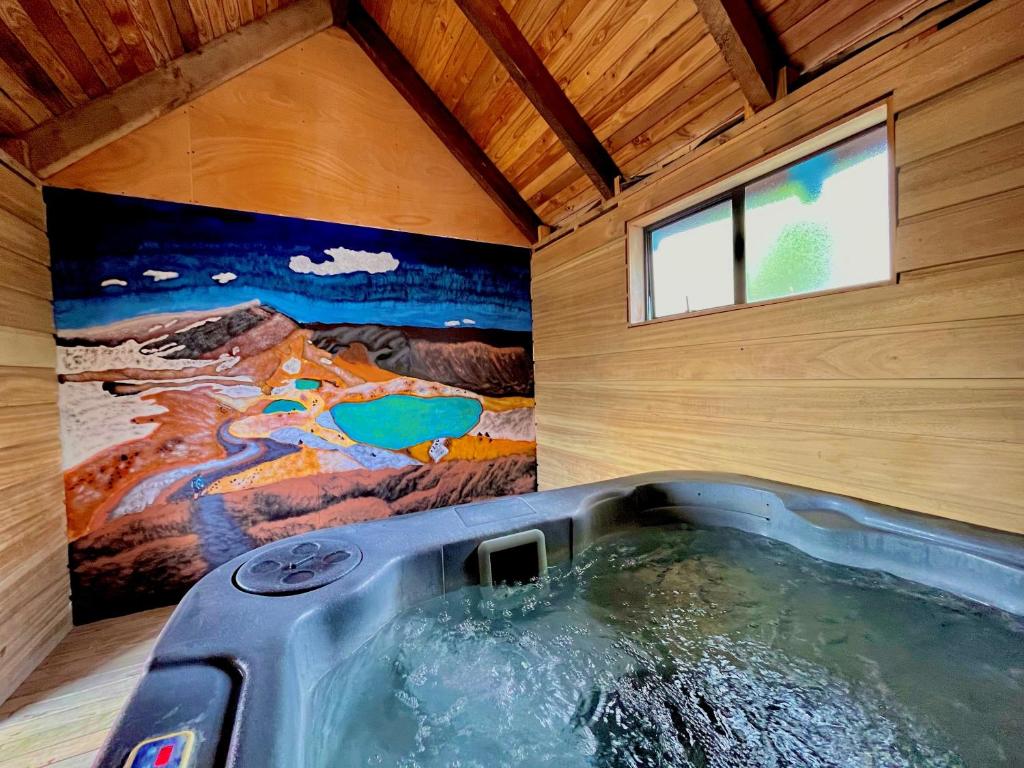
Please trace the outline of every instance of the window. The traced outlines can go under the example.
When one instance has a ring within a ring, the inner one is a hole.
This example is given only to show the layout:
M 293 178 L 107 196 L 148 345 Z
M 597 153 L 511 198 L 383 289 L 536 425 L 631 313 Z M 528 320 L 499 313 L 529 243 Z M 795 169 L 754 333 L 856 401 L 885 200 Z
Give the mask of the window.
M 630 308 L 633 322 L 890 281 L 891 275 L 890 165 L 887 126 L 882 123 L 816 151 L 805 149 L 800 159 L 766 173 L 763 165 L 758 176 L 679 212 L 643 226 L 643 287 L 646 301 L 639 318 Z

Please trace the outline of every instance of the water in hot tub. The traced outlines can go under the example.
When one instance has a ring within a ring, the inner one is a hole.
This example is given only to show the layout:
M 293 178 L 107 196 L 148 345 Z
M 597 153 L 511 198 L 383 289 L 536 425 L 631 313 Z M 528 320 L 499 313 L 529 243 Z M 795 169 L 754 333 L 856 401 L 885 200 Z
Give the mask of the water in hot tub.
M 555 570 L 544 583 L 490 591 L 470 587 L 427 602 L 396 618 L 316 688 L 313 705 L 320 714 L 312 750 L 315 766 L 497 767 L 770 766 L 1024 766 L 1024 620 L 883 574 L 824 563 L 779 542 L 733 530 L 680 527 L 643 530 L 600 542 L 570 567 Z

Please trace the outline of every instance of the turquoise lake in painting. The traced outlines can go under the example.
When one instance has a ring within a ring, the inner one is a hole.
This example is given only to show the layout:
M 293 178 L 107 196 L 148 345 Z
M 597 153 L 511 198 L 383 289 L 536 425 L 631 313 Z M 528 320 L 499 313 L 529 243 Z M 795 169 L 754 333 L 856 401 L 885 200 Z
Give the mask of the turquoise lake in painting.
M 482 412 L 482 405 L 477 399 L 465 397 L 422 397 L 407 395 L 389 395 L 376 399 L 360 402 L 342 402 L 329 409 L 337 426 L 355 441 L 393 450 L 403 449 L 430 440 L 447 437 L 454 438 L 464 436 L 478 421 Z

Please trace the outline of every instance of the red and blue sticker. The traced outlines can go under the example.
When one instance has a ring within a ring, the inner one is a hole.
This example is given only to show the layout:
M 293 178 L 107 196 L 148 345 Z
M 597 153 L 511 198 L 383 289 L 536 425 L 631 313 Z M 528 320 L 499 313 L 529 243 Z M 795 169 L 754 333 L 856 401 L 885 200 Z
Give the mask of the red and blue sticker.
M 187 768 L 191 755 L 195 735 L 190 730 L 175 733 L 148 739 L 138 744 L 132 751 L 126 763 L 124 768 Z

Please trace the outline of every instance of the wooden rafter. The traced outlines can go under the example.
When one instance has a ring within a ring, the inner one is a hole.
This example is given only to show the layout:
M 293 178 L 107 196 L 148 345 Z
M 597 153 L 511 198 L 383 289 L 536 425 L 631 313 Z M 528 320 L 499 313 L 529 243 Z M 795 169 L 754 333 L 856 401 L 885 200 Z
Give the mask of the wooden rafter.
M 515 188 L 475 142 L 468 132 L 406 59 L 357 0 L 350 0 L 344 19 L 344 27 L 393 85 L 473 177 L 526 237 L 531 242 L 536 241 L 541 221 Z
M 456 0 L 456 3 L 518 85 L 600 192 L 605 199 L 613 197 L 615 181 L 621 174 L 614 160 L 547 69 L 541 59 L 498 0 Z
M 773 53 L 773 46 L 767 38 L 747 0 L 695 0 L 696 5 L 751 107 L 758 110 L 773 102 L 775 94 L 775 74 L 778 63 Z
M 67 111 L 4 143 L 4 148 L 38 175 L 46 178 L 77 160 L 190 101 L 281 51 L 330 26 L 332 22 L 332 8 L 329 0 L 297 0 L 293 4 L 216 39 L 199 49 L 145 74 L 107 94 Z

